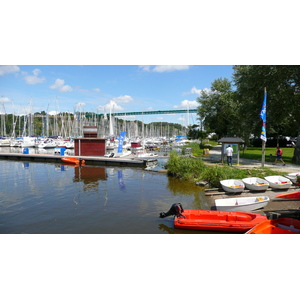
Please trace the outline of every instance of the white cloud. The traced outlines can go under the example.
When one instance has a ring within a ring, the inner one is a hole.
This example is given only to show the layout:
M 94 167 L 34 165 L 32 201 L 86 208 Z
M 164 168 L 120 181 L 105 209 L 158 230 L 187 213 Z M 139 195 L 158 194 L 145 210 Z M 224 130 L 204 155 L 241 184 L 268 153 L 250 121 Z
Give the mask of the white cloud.
M 87 104 L 83 102 L 79 102 L 77 103 L 76 104 L 75 109 L 76 111 L 80 110 L 81 112 L 82 108 Z
M 12 65 L 10 66 L 6 65 L 8 66 L 0 66 L 0 75 L 3 75 L 9 73 L 13 73 L 21 71 L 19 70 L 21 69 L 17 66 Z
M 159 65 L 152 67 L 148 65 L 143 65 L 139 66 L 143 71 L 150 72 L 160 72 L 158 73 L 167 72 L 171 72 L 175 71 L 188 70 L 190 67 L 187 65 Z
M 139 68 L 140 68 L 144 71 L 150 71 L 150 65 L 140 65 Z
M 109 114 L 110 110 L 111 107 L 111 111 L 114 112 L 118 111 L 122 111 L 125 109 L 123 108 L 117 104 L 114 100 L 112 100 L 110 101 L 106 104 L 102 106 L 99 106 L 98 109 L 100 111 L 105 111 L 105 113 Z
M 59 113 L 59 111 L 51 111 L 47 114 L 54 116 L 54 115 L 58 115 Z
M 114 101 L 116 103 L 128 103 L 135 100 L 130 96 L 128 95 L 123 95 L 125 96 L 121 96 L 113 98 L 112 101 Z
M 189 100 L 183 100 L 180 105 L 176 105 L 172 107 L 175 109 L 192 109 L 197 108 L 199 104 L 198 103 L 196 100 L 191 101 Z
M 180 117 L 176 120 L 181 121 L 185 121 L 185 118 L 184 117 Z
M 13 101 L 11 100 L 7 97 L 0 97 L 0 103 L 7 103 Z
M 101 91 L 100 88 L 93 88 L 92 90 L 95 92 L 100 92 Z
M 186 92 L 183 93 L 183 95 L 191 94 L 195 94 L 199 96 L 200 96 L 202 91 L 207 92 L 205 93 L 209 93 L 212 91 L 208 88 L 201 89 L 197 89 L 195 86 L 191 88 L 190 91 Z
M 35 75 L 29 75 L 24 77 L 25 80 L 27 84 L 36 84 L 44 82 L 46 79 L 43 77 L 38 77 L 38 75 L 42 72 L 38 69 L 34 69 L 36 70 L 33 70 L 33 74 Z
M 73 88 L 72 87 L 68 85 L 64 85 L 64 81 L 65 80 L 57 78 L 53 86 L 52 84 L 50 87 L 52 89 L 56 89 L 60 91 L 61 92 L 69 92 L 73 90 Z

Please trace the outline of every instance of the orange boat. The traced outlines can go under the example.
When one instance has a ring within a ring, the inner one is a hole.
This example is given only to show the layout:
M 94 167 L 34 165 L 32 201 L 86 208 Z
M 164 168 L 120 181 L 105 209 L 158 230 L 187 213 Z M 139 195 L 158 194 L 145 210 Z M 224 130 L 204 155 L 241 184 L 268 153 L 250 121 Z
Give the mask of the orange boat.
M 245 233 L 248 234 L 299 234 L 300 232 L 300 221 L 295 219 L 289 218 L 278 218 L 280 219 L 267 220 L 257 225 Z
M 65 157 L 61 158 L 62 161 L 68 163 L 79 165 L 81 164 L 81 165 L 85 164 L 85 160 L 78 159 L 76 158 L 68 157 Z
M 201 210 L 183 210 L 180 203 L 175 203 L 167 213 L 161 213 L 159 217 L 163 218 L 170 215 L 175 214 L 174 225 L 175 228 L 198 230 L 219 231 L 239 232 L 243 233 L 252 228 L 256 225 L 268 219 L 260 214 L 253 213 L 230 211 L 223 211 Z
M 300 199 L 300 191 L 295 191 L 297 192 L 284 193 L 278 194 L 274 197 L 277 198 L 292 199 Z

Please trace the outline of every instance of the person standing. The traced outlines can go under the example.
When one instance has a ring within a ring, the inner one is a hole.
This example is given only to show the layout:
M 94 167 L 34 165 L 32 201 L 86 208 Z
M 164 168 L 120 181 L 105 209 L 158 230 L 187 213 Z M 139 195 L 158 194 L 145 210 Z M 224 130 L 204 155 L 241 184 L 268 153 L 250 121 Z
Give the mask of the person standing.
M 274 163 L 272 164 L 275 165 L 276 165 L 277 161 L 280 160 L 282 160 L 280 161 L 284 164 L 282 165 L 285 166 L 285 163 L 282 158 L 282 153 L 283 153 L 282 149 L 279 148 L 281 147 L 277 147 L 276 154 L 276 158 Z
M 226 150 L 226 153 L 228 166 L 232 166 L 232 162 L 233 148 L 232 149 L 231 145 L 229 145 Z

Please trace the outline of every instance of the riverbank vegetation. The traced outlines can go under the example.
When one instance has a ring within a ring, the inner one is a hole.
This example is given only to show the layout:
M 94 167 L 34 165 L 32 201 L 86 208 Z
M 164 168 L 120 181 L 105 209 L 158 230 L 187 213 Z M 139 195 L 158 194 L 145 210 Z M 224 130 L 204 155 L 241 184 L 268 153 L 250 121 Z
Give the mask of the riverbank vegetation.
M 282 172 L 280 173 L 267 168 L 260 168 L 244 169 L 229 167 L 226 165 L 218 165 L 220 164 L 209 165 L 205 164 L 201 158 L 196 158 L 188 156 L 183 156 L 179 155 L 176 151 L 172 151 L 171 153 L 166 167 L 170 176 L 174 176 L 182 179 L 183 180 L 187 180 L 195 182 L 203 181 L 207 182 L 210 187 L 220 187 L 220 181 L 226 179 L 240 179 L 248 177 L 257 177 L 264 178 L 265 176 L 276 175 L 282 175 Z

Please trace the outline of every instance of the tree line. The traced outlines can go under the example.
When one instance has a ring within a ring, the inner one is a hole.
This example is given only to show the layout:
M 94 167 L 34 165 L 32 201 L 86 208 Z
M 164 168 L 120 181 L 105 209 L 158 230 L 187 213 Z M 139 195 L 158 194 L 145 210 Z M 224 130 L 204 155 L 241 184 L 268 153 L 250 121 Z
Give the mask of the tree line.
M 234 72 L 231 80 L 227 78 L 219 78 L 214 80 L 209 90 L 203 90 L 197 100 L 199 104 L 197 113 L 199 118 L 201 129 L 205 128 L 206 132 L 215 132 L 218 138 L 224 137 L 235 136 L 242 137 L 247 146 L 253 136 L 260 137 L 262 122 L 260 116 L 264 95 L 265 87 L 267 91 L 267 137 L 271 137 L 277 139 L 282 136 L 289 136 L 298 137 L 294 154 L 293 161 L 297 163 L 300 162 L 300 66 L 292 65 L 237 65 L 233 67 Z

